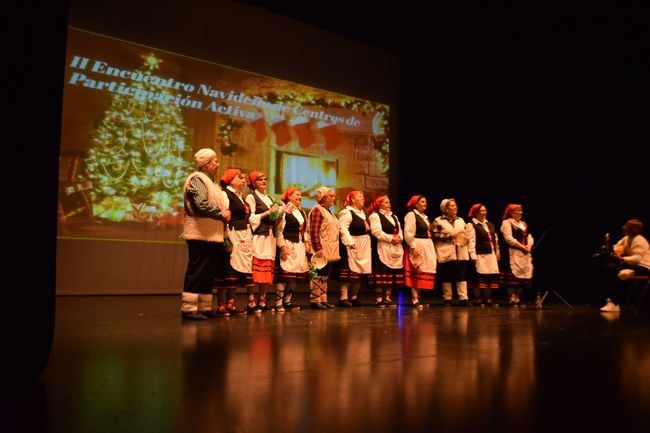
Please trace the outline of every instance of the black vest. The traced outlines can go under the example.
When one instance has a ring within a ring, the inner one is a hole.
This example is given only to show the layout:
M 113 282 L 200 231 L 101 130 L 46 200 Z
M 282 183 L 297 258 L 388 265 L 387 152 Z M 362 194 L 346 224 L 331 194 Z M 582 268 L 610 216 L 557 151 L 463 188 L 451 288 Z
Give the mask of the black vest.
M 387 217 L 380 212 L 377 212 L 380 220 L 382 231 L 387 234 L 392 235 L 396 234 L 399 229 L 398 221 L 394 214 L 392 216 L 395 225 L 391 224 Z
M 475 232 L 476 236 L 476 254 L 489 254 L 494 251 L 496 253 L 496 236 L 495 227 L 492 223 L 488 221 L 487 223 L 490 233 L 492 240 L 490 243 L 490 237 L 485 229 L 483 224 L 477 223 L 472 222 Z
M 367 234 L 368 228 L 365 220 L 358 216 L 354 211 L 350 210 L 350 213 L 352 217 L 352 220 L 349 227 L 349 232 L 351 236 L 361 236 Z
M 302 230 L 300 228 L 300 224 L 297 218 L 290 213 L 284 215 L 285 221 L 285 226 L 282 233 L 283 233 L 284 238 L 294 243 L 299 243 L 301 240 L 304 241 L 304 234 L 306 226 L 307 217 L 304 211 L 301 208 L 300 211 L 304 219 Z
M 526 246 L 527 244 L 527 232 L 528 226 L 525 232 L 524 230 L 523 230 L 511 224 L 512 230 L 512 234 L 515 239 L 523 245 Z
M 414 212 L 413 213 L 415 217 L 416 225 L 416 226 L 415 238 L 421 238 L 427 239 L 425 238 L 430 238 L 429 227 L 425 220 Z
M 502 262 L 506 269 L 510 269 L 508 255 L 509 257 L 509 249 L 512 248 L 505 240 L 504 236 L 500 236 L 501 250 L 501 258 Z M 509 221 L 508 222 L 511 226 L 512 236 L 519 242 L 523 245 L 527 245 L 528 232 L 516 227 Z
M 231 218 L 228 224 L 230 229 L 239 230 L 246 230 L 248 227 L 248 218 L 250 211 L 248 205 L 242 202 L 238 196 L 227 188 L 224 189 L 229 199 L 229 209 L 231 213 Z
M 274 223 L 268 215 L 261 219 L 260 224 L 255 230 L 254 233 L 256 235 L 262 235 L 266 236 L 270 235 L 270 230 L 274 227 Z M 260 214 L 266 212 L 269 208 L 265 202 L 254 192 L 251 194 L 254 198 L 256 206 L 255 209 L 255 214 Z

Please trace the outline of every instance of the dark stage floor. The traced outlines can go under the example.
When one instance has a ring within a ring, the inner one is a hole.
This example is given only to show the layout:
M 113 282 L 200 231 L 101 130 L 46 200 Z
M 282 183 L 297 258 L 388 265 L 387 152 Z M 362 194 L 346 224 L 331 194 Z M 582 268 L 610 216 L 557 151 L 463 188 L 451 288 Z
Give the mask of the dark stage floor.
M 58 297 L 55 337 L 48 367 L 42 376 L 43 405 L 35 405 L 32 422 L 51 432 L 395 432 L 479 431 L 483 432 L 650 431 L 650 314 L 628 310 L 616 315 L 599 313 L 598 308 L 581 306 L 571 311 L 559 303 L 546 309 L 431 307 L 417 312 L 406 306 L 383 311 L 372 307 L 244 316 L 182 324 L 178 313 L 179 296 L 152 297 Z M 307 304 L 306 295 L 300 294 L 297 302 Z

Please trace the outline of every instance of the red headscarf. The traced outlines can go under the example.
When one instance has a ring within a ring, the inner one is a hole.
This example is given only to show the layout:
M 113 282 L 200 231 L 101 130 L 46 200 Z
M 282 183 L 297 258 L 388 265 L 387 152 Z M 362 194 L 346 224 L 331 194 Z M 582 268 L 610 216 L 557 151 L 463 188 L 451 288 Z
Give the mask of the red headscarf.
M 474 204 L 470 209 L 468 215 L 469 218 L 473 218 L 477 211 L 478 212 L 480 208 L 481 207 L 485 205 L 479 203 L 478 204 Z
M 259 177 L 264 176 L 264 173 L 260 171 L 252 171 L 249 175 L 248 185 L 251 189 L 255 190 L 255 182 Z
M 408 200 L 407 207 L 410 211 L 411 210 L 415 209 L 415 207 L 418 202 L 423 196 L 421 195 L 413 195 L 409 201 Z
M 351 206 L 352 204 L 352 199 L 356 193 L 362 193 L 362 191 L 354 190 L 355 191 L 351 191 L 346 197 L 344 205 L 347 206 Z
M 505 220 L 511 217 L 512 216 L 512 212 L 518 207 L 522 205 L 518 204 L 508 204 L 504 212 L 502 219 Z
M 380 206 L 384 199 L 388 198 L 388 196 L 386 195 L 381 195 L 375 199 L 372 203 L 370 207 L 370 212 L 376 212 L 379 210 Z
M 230 184 L 235 177 L 241 174 L 241 170 L 240 169 L 232 168 L 228 168 L 224 173 L 220 179 L 220 184 L 224 187 Z
M 286 189 L 281 198 L 282 201 L 286 203 L 290 202 L 289 201 L 289 198 L 294 192 L 299 190 L 299 189 L 294 187 L 290 187 Z

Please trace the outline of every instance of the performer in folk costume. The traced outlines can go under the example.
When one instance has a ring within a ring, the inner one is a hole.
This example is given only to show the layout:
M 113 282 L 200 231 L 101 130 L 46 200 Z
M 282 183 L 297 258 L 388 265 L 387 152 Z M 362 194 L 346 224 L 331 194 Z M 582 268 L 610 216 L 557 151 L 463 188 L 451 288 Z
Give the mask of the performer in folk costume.
M 372 202 L 368 219 L 372 235 L 372 266 L 373 270 L 371 283 L 374 287 L 376 296 L 375 304 L 379 307 L 387 307 L 392 304 L 391 293 L 404 284 L 403 256 L 404 252 L 402 245 L 403 235 L 400 223 L 396 215 L 392 213 L 390 200 L 387 195 L 381 195 Z
M 248 185 L 252 192 L 246 198 L 246 203 L 250 209 L 250 216 L 249 220 L 253 233 L 252 269 L 253 281 L 256 285 L 258 290 L 257 305 L 260 310 L 273 310 L 272 306 L 268 305 L 266 295 L 273 285 L 273 271 L 276 252 L 276 242 L 275 231 L 276 221 L 280 208 L 266 193 L 268 179 L 264 173 L 259 171 L 254 171 L 249 174 Z
M 301 207 L 302 194 L 299 189 L 291 187 L 286 189 L 281 199 L 285 205 L 277 227 L 277 240 L 278 252 L 275 263 L 276 267 L 275 275 L 276 295 L 275 307 L 277 311 L 300 309 L 300 307 L 292 303 L 292 296 L 298 283 L 306 281 L 309 268 L 307 257 L 308 233 L 306 229 L 307 225 L 307 215 Z
M 335 203 L 335 194 L 333 189 L 326 187 L 319 187 L 316 192 L 315 199 L 317 203 L 311 210 L 308 217 L 308 230 L 313 254 L 312 261 L 323 261 L 328 263 L 317 271 L 318 276 L 316 280 L 310 279 L 310 308 L 317 309 L 334 308 L 334 305 L 327 302 L 328 281 L 331 271 L 331 263 L 335 262 L 340 259 L 339 248 L 339 227 L 338 220 L 329 209 Z
M 503 215 L 503 220 L 500 229 L 504 244 L 501 249 L 501 258 L 500 265 L 502 285 L 506 287 L 509 295 L 509 304 L 515 306 L 520 304 L 520 295 L 522 290 L 531 286 L 533 271 L 533 265 L 531 252 L 533 246 L 534 240 L 528 229 L 528 225 L 522 220 L 523 210 L 522 205 L 518 204 L 508 204 Z
M 433 243 L 431 239 L 431 231 L 428 217 L 424 213 L 427 207 L 426 197 L 419 195 L 414 195 L 407 204 L 409 211 L 404 218 L 404 239 L 409 248 L 405 250 L 405 284 L 411 288 L 412 307 L 423 308 L 420 298 L 421 290 L 432 290 L 434 286 L 437 263 L 436 255 Z
M 352 191 L 346 196 L 345 207 L 338 215 L 341 245 L 340 251 L 341 259 L 338 263 L 338 273 L 337 278 L 340 284 L 340 294 L 339 307 L 363 306 L 358 297 L 361 286 L 367 283 L 369 275 L 372 271 L 372 263 L 370 229 L 364 209 L 365 199 L 362 191 Z
M 184 185 L 184 221 L 183 234 L 188 246 L 188 262 L 182 295 L 181 314 L 183 319 L 194 320 L 203 320 L 209 317 L 227 316 L 230 314 L 224 309 L 215 311 L 212 307 L 212 290 L 214 281 L 223 270 L 226 254 L 224 243 L 225 224 L 230 215 L 221 190 L 213 181 L 219 165 L 216 154 L 212 149 L 202 148 L 194 156 L 196 171 L 188 176 Z
M 469 240 L 469 255 L 474 265 L 473 273 L 476 278 L 474 291 L 478 304 L 492 305 L 491 291 L 499 288 L 499 266 L 498 268 L 499 255 L 498 236 L 494 224 L 487 220 L 487 210 L 485 205 L 481 204 L 474 204 L 471 208 L 468 215 L 471 221 L 467 226 L 467 232 Z
M 459 299 L 459 306 L 470 306 L 468 295 L 466 274 L 469 259 L 468 244 L 468 238 L 466 232 L 466 225 L 463 219 L 457 216 L 458 209 L 455 199 L 442 199 L 440 206 L 443 215 L 436 218 L 433 223 L 433 238 L 438 260 L 437 278 L 441 281 L 444 305 L 451 305 L 452 297 L 452 284 L 455 284 Z
M 253 291 L 252 270 L 253 248 L 253 240 L 251 228 L 249 223 L 250 209 L 242 197 L 242 192 L 246 179 L 239 169 L 227 169 L 219 181 L 225 192 L 228 208 L 231 212 L 231 218 L 228 224 L 227 236 L 231 244 L 231 250 L 226 263 L 224 275 L 218 281 L 219 305 L 225 305 L 227 310 L 232 314 L 252 313 L 260 312 L 255 303 Z M 235 296 L 237 287 L 245 287 L 248 294 L 248 304 L 246 310 L 239 308 L 235 305 Z

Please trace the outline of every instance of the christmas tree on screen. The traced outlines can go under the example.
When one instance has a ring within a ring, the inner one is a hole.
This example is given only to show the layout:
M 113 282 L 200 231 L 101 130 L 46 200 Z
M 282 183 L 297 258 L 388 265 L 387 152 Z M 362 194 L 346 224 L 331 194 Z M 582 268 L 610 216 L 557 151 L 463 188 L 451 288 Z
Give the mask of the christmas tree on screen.
M 81 176 L 92 183 L 93 210 L 96 217 L 114 221 L 158 221 L 161 217 L 177 215 L 183 203 L 182 186 L 185 178 L 192 170 L 188 153 L 187 130 L 184 125 L 180 107 L 172 101 L 167 102 L 169 93 L 162 80 L 131 80 L 128 85 L 144 93 L 151 92 L 162 96 L 157 99 L 115 93 L 98 126 L 86 162 L 87 171 Z M 143 56 L 144 64 L 139 70 L 146 76 L 152 76 L 162 62 L 153 55 Z

